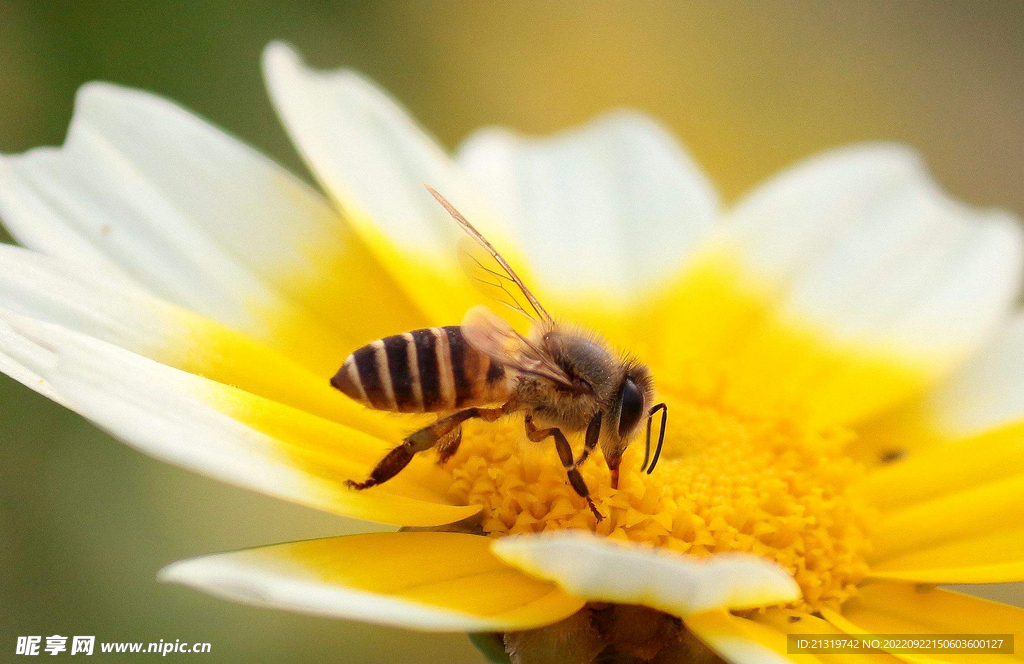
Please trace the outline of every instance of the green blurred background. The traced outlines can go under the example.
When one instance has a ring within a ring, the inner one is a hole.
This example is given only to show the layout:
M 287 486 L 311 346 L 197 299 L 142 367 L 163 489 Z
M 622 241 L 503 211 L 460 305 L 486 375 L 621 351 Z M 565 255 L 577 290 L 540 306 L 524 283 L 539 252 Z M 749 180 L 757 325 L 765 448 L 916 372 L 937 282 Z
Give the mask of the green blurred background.
M 792 160 L 834 145 L 865 139 L 900 139 L 923 150 L 941 182 L 963 199 L 1024 213 L 1024 2 L 699 3 L 667 2 L 287 2 L 55 2 L 0 0 L 0 153 L 62 142 L 77 86 L 101 78 L 151 90 L 177 100 L 303 173 L 266 99 L 259 73 L 259 54 L 267 41 L 281 37 L 297 45 L 314 65 L 356 67 L 381 82 L 449 147 L 479 125 L 496 123 L 541 133 L 576 123 L 610 106 L 634 106 L 657 115 L 679 134 L 729 199 Z M 465 637 L 416 634 L 244 607 L 153 581 L 156 569 L 176 559 L 205 552 L 346 532 L 367 527 L 294 507 L 157 463 L 121 446 L 75 416 L 0 376 L 0 661 L 13 658 L 15 635 L 92 634 L 103 640 L 212 642 L 213 655 L 176 658 L 219 662 L 479 662 Z M 989 589 L 989 595 L 1024 603 L 1024 591 L 1006 585 Z

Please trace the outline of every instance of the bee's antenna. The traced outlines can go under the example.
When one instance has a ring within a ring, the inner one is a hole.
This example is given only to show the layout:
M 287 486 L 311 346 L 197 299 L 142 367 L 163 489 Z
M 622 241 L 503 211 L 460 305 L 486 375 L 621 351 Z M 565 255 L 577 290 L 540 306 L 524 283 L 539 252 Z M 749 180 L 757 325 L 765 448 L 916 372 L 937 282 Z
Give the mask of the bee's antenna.
M 649 412 L 647 426 L 645 452 L 644 458 L 640 470 L 642 473 L 646 468 L 650 457 L 651 445 L 652 422 L 652 418 Z
M 642 473 L 646 469 L 648 476 L 653 472 L 660 457 L 666 432 L 667 416 L 667 405 L 663 402 L 652 407 L 649 412 L 647 427 L 645 457 L 640 469 Z M 662 413 L 662 417 L 658 441 L 654 456 L 649 467 L 646 465 L 650 456 L 652 425 L 654 415 L 660 410 Z

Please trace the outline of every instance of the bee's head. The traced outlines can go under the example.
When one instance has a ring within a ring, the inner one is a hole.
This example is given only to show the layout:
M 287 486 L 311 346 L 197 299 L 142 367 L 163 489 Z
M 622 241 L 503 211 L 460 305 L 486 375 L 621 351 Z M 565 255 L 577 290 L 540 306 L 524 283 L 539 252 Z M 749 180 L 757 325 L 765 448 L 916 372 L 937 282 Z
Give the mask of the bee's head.
M 635 362 L 627 362 L 625 371 L 605 423 L 606 434 L 602 437 L 602 450 L 613 476 L 613 486 L 617 486 L 618 468 L 624 451 L 641 430 L 643 423 L 648 419 L 653 397 L 653 381 L 649 371 L 645 365 Z

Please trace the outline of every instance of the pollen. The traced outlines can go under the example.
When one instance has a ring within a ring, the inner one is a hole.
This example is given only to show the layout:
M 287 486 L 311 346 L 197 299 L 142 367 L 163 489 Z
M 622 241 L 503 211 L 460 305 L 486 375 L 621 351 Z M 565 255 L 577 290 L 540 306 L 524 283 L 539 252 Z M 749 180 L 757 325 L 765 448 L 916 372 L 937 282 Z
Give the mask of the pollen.
M 569 485 L 555 452 L 549 445 L 527 442 L 521 422 L 467 425 L 459 453 L 446 465 L 453 475 L 452 499 L 481 507 L 484 532 L 494 536 L 568 529 L 590 530 L 611 539 L 637 542 L 698 556 L 724 552 L 748 552 L 777 562 L 794 576 L 804 596 L 793 608 L 807 609 L 836 608 L 856 591 L 856 585 L 867 573 L 870 511 L 848 491 L 864 469 L 842 453 L 854 436 L 847 428 L 811 429 L 792 419 L 733 415 L 712 406 L 669 401 L 670 417 L 663 456 L 652 476 L 639 471 L 644 442 L 635 443 L 624 458 L 619 488 L 614 490 L 599 451 L 580 468 L 603 519 L 599 523 Z

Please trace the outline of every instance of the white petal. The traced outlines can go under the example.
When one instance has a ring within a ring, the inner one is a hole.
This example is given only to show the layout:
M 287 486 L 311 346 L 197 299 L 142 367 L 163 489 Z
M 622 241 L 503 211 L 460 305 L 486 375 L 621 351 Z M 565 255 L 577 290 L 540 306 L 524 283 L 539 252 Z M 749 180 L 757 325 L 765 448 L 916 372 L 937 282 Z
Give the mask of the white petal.
M 498 129 L 484 129 L 469 138 L 459 152 L 458 162 L 499 207 L 529 258 L 541 283 L 567 294 L 598 288 L 603 293 L 626 298 L 642 288 L 656 284 L 681 265 L 718 216 L 718 200 L 712 184 L 666 130 L 647 116 L 630 112 L 611 112 L 577 128 L 544 138 L 528 138 Z
M 148 356 L 169 350 L 174 342 L 182 343 L 180 324 L 175 326 L 175 315 L 185 315 L 182 311 L 160 300 L 130 282 L 113 278 L 108 273 L 81 262 L 57 259 L 16 246 L 0 245 L 0 309 L 64 326 Z
M 1016 315 L 987 345 L 938 386 L 926 401 L 927 410 L 933 416 L 934 425 L 945 435 L 960 437 L 983 432 L 1011 423 L 1024 422 L 1024 313 Z
M 51 323 L 115 345 L 173 367 L 199 375 L 332 419 L 366 424 L 369 431 L 380 431 L 364 418 L 370 411 L 357 406 L 329 387 L 323 375 L 316 374 L 250 338 L 203 317 L 170 304 L 132 284 L 86 265 L 50 257 L 12 245 L 0 245 L 0 310 Z M 52 387 L 12 361 L 0 366 L 1 370 L 53 399 Z M 0 339 L 0 349 L 26 348 L 17 334 Z
M 725 235 L 740 246 L 743 259 L 764 283 L 782 295 L 783 316 L 824 327 L 838 343 L 867 343 L 879 349 L 949 367 L 962 359 L 996 329 L 1019 291 L 1024 248 L 1018 223 L 1006 212 L 974 210 L 945 196 L 931 180 L 917 156 L 903 147 L 888 145 L 862 145 L 841 149 L 813 158 L 767 182 L 743 200 L 732 213 Z
M 188 397 L 186 382 L 202 380 L 182 373 L 171 382 L 171 370 L 115 347 L 63 329 L 4 312 L 2 321 L 21 336 L 24 345 L 35 344 L 40 359 L 45 351 L 51 356 L 44 366 L 23 353 L 17 358 L 32 363 L 32 368 L 71 395 L 74 409 L 156 458 L 192 468 L 201 467 L 215 476 L 250 487 L 264 483 L 294 487 L 294 479 L 259 461 L 261 453 L 241 454 L 246 447 L 256 449 L 265 444 L 254 432 Z
M 758 557 L 739 554 L 724 554 L 703 558 L 668 553 L 647 547 L 617 544 L 578 532 L 509 537 L 496 541 L 492 547 L 495 554 L 508 563 L 538 577 L 556 582 L 572 594 L 589 600 L 645 605 L 680 617 L 717 608 L 746 609 L 787 602 L 800 598 L 800 589 L 792 577 L 778 565 Z
M 55 362 L 53 354 L 29 342 L 20 335 L 4 320 L 0 320 L 0 372 L 14 379 L 50 399 L 62 405 L 68 405 L 51 385 L 38 373 L 28 368 L 27 363 L 37 366 Z M 17 361 L 15 357 L 21 357 L 23 361 Z M 31 357 L 28 363 L 24 360 Z
M 459 232 L 450 218 L 422 186 L 427 183 L 453 202 L 481 230 L 487 232 L 490 215 L 482 214 L 481 200 L 475 197 L 440 146 L 415 123 L 405 111 L 370 81 L 351 71 L 316 71 L 308 68 L 288 45 L 273 42 L 264 53 L 264 69 L 269 92 L 284 125 L 316 177 L 370 240 L 383 238 L 402 253 L 439 263 L 454 271 L 457 267 L 453 248 Z
M 376 493 L 351 491 L 342 486 L 343 479 L 365 476 L 390 445 L 361 431 L 323 420 L 234 388 L 171 368 L 112 345 L 51 324 L 0 310 L 0 330 L 15 333 L 19 342 L 0 346 L 0 350 L 53 386 L 64 404 L 140 451 L 154 457 L 250 489 L 347 516 L 408 525 L 440 525 L 471 516 L 477 509 L 444 504 L 441 491 L 425 480 L 434 469 L 420 471 L 410 468 L 419 479 L 397 478 Z
M 329 586 L 314 579 L 305 579 L 299 574 L 304 570 L 274 569 L 257 559 L 246 560 L 240 552 L 234 560 L 223 556 L 210 556 L 177 562 L 160 571 L 160 580 L 189 586 L 226 599 L 263 607 L 283 609 L 297 612 L 428 631 L 488 631 L 492 626 L 475 617 L 419 604 L 381 597 L 371 592 Z
M 162 580 L 180 583 L 232 600 L 314 614 L 421 630 L 470 632 L 523 630 L 556 622 L 578 611 L 585 602 L 565 594 L 552 584 L 533 579 L 503 564 L 489 552 L 487 538 L 459 533 L 428 532 L 366 534 L 298 542 L 201 557 L 174 563 L 159 573 Z
M 387 279 L 324 198 L 283 169 L 245 145 L 165 99 L 139 91 L 95 83 L 84 86 L 77 96 L 74 116 L 63 148 L 39 148 L 20 155 L 0 157 L 0 218 L 21 243 L 48 254 L 93 266 L 135 281 L 168 300 L 265 339 L 273 337 L 277 322 L 308 325 L 326 340 L 332 336 L 331 325 L 319 325 L 319 321 L 343 322 L 346 305 L 311 294 L 303 285 L 337 271 L 336 256 L 355 254 L 365 279 Z M 331 295 L 344 300 L 349 289 Z

